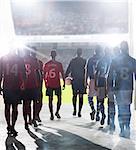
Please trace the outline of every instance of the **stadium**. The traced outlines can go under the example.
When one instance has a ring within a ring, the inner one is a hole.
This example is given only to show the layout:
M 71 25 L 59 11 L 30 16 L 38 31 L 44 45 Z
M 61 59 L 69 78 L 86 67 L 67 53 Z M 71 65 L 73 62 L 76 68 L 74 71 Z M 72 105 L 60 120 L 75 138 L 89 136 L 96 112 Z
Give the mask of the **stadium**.
M 102 50 L 109 49 L 111 59 L 113 59 L 114 50 L 115 46 L 119 48 L 122 41 L 126 41 L 129 46 L 129 55 L 136 60 L 136 1 L 134 0 L 0 0 L 0 39 L 1 43 L 0 60 L 1 66 L 3 58 L 9 54 L 11 50 L 20 51 L 20 60 L 25 56 L 25 51 L 28 50 L 31 54 L 36 48 L 36 58 L 42 62 L 43 66 L 50 61 L 52 56 L 51 52 L 54 51 L 57 53 L 56 60 L 61 63 L 65 74 L 66 74 L 71 61 L 78 55 L 78 49 L 82 49 L 82 58 L 86 60 L 85 70 L 90 58 L 93 57 L 95 49 L 99 45 Z M 73 91 L 73 79 L 70 74 L 65 80 L 66 84 L 65 89 L 61 90 L 62 96 L 62 105 L 60 111 L 61 119 L 55 114 L 52 119 L 50 116 L 51 111 L 50 106 L 47 94 L 48 87 L 45 87 L 46 81 L 42 83 L 42 91 L 43 95 L 42 102 L 42 108 L 40 115 L 41 122 L 36 125 L 32 122 L 29 126 L 29 130 L 25 130 L 24 125 L 24 121 L 22 108 L 24 109 L 23 101 L 18 106 L 18 117 L 15 128 L 18 132 L 17 136 L 7 134 L 6 127 L 6 108 L 4 105 L 3 92 L 0 97 L 1 101 L 0 110 L 0 126 L 1 136 L 0 141 L 1 143 L 0 150 L 10 150 L 14 149 L 23 150 L 56 150 L 54 149 L 61 150 L 65 149 L 68 150 L 102 150 L 112 149 L 115 150 L 136 150 L 136 100 L 135 79 L 134 81 L 134 87 L 131 106 L 131 110 L 130 133 L 129 138 L 124 136 L 120 135 L 119 112 L 120 110 L 117 102 L 115 102 L 115 131 L 111 133 L 108 121 L 109 105 L 107 96 L 105 97 L 103 106 L 105 109 L 105 123 L 102 124 L 94 119 L 90 118 L 91 113 L 89 100 L 89 86 L 87 87 L 87 91 L 83 97 L 84 104 L 82 110 L 82 118 L 80 112 L 76 117 L 74 114 L 72 101 Z M 58 108 L 57 96 L 53 95 L 53 109 Z M 93 96 L 94 105 L 97 110 L 97 97 Z M 61 86 L 63 86 L 63 74 L 60 70 L 61 74 L 60 78 Z M 75 70 L 81 65 L 77 63 L 74 69 Z M 1 78 L 4 78 L 2 72 L 0 69 Z M 120 67 L 121 61 L 117 67 L 118 69 Z M 1 80 L 1 87 L 4 83 Z M 123 110 L 127 111 L 126 106 Z M 76 105 L 81 104 L 78 101 Z M 11 68 L 12 72 L 16 71 Z M 34 109 L 34 100 L 33 105 L 32 109 Z M 135 69 L 132 73 L 136 73 Z M 16 78 L 14 82 L 18 82 Z M 99 116 L 103 117 L 103 113 Z

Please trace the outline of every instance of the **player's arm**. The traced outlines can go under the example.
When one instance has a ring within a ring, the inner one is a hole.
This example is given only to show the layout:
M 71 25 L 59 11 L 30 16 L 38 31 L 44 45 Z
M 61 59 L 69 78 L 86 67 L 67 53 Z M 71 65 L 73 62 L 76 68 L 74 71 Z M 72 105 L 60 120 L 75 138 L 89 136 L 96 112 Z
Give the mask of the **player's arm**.
M 60 71 L 62 76 L 63 82 L 63 88 L 65 88 L 65 76 L 62 64 L 60 64 Z
M 85 68 L 85 86 L 86 88 L 88 83 L 87 82 L 89 75 L 89 61 L 88 61 Z
M 71 60 L 68 66 L 65 74 L 65 78 L 68 77 L 71 72 L 72 68 L 72 62 Z

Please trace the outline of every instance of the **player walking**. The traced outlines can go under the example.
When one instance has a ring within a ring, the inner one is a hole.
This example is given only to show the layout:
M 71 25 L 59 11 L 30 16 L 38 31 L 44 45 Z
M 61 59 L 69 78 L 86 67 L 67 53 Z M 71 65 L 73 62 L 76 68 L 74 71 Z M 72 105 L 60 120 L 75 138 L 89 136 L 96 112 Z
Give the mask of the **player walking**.
M 51 51 L 51 57 L 52 59 L 45 64 L 44 67 L 43 72 L 44 70 L 44 78 L 46 89 L 46 94 L 49 98 L 49 108 L 51 116 L 50 115 L 50 120 L 54 120 L 53 107 L 53 93 L 55 90 L 55 95 L 57 95 L 57 100 L 58 98 L 57 105 L 57 109 L 55 115 L 59 120 L 61 117 L 59 113 L 59 112 L 61 105 L 62 98 L 61 97 L 62 93 L 61 91 L 60 74 L 62 75 L 63 81 L 63 88 L 65 88 L 65 81 L 63 67 L 61 63 L 57 61 L 56 60 L 56 51 Z

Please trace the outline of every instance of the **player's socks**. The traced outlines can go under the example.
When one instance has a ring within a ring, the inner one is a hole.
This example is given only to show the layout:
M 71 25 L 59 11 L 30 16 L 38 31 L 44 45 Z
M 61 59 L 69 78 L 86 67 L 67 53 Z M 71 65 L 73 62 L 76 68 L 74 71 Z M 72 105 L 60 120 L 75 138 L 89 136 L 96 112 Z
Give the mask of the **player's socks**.
M 104 125 L 106 116 L 105 114 L 102 114 L 102 118 L 100 124 L 103 125 Z
M 96 121 L 100 121 L 100 117 L 98 112 L 96 115 Z
M 91 120 L 94 120 L 95 114 L 95 110 L 93 110 L 91 114 L 90 112 Z
M 119 136 L 121 137 L 125 137 L 125 135 L 124 124 L 120 124 L 120 132 Z

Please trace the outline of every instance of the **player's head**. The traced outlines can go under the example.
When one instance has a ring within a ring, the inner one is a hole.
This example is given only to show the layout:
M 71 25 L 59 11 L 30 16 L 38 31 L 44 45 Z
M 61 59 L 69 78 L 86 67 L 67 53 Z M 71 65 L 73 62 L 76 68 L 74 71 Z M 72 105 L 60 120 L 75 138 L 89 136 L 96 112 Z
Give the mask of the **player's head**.
M 120 45 L 121 53 L 124 54 L 128 54 L 129 53 L 129 49 L 128 42 L 126 41 L 122 41 Z
M 32 57 L 36 57 L 36 51 L 37 51 L 36 47 L 31 47 L 31 55 Z
M 51 54 L 52 59 L 55 59 L 57 55 L 56 51 L 54 49 L 53 51 L 52 49 Z
M 102 49 L 100 45 L 96 45 L 95 48 L 94 53 L 95 51 L 95 54 L 99 56 L 100 54 L 101 56 L 102 50 Z
M 79 58 L 82 54 L 82 50 L 83 49 L 79 48 L 77 50 L 77 55 Z

